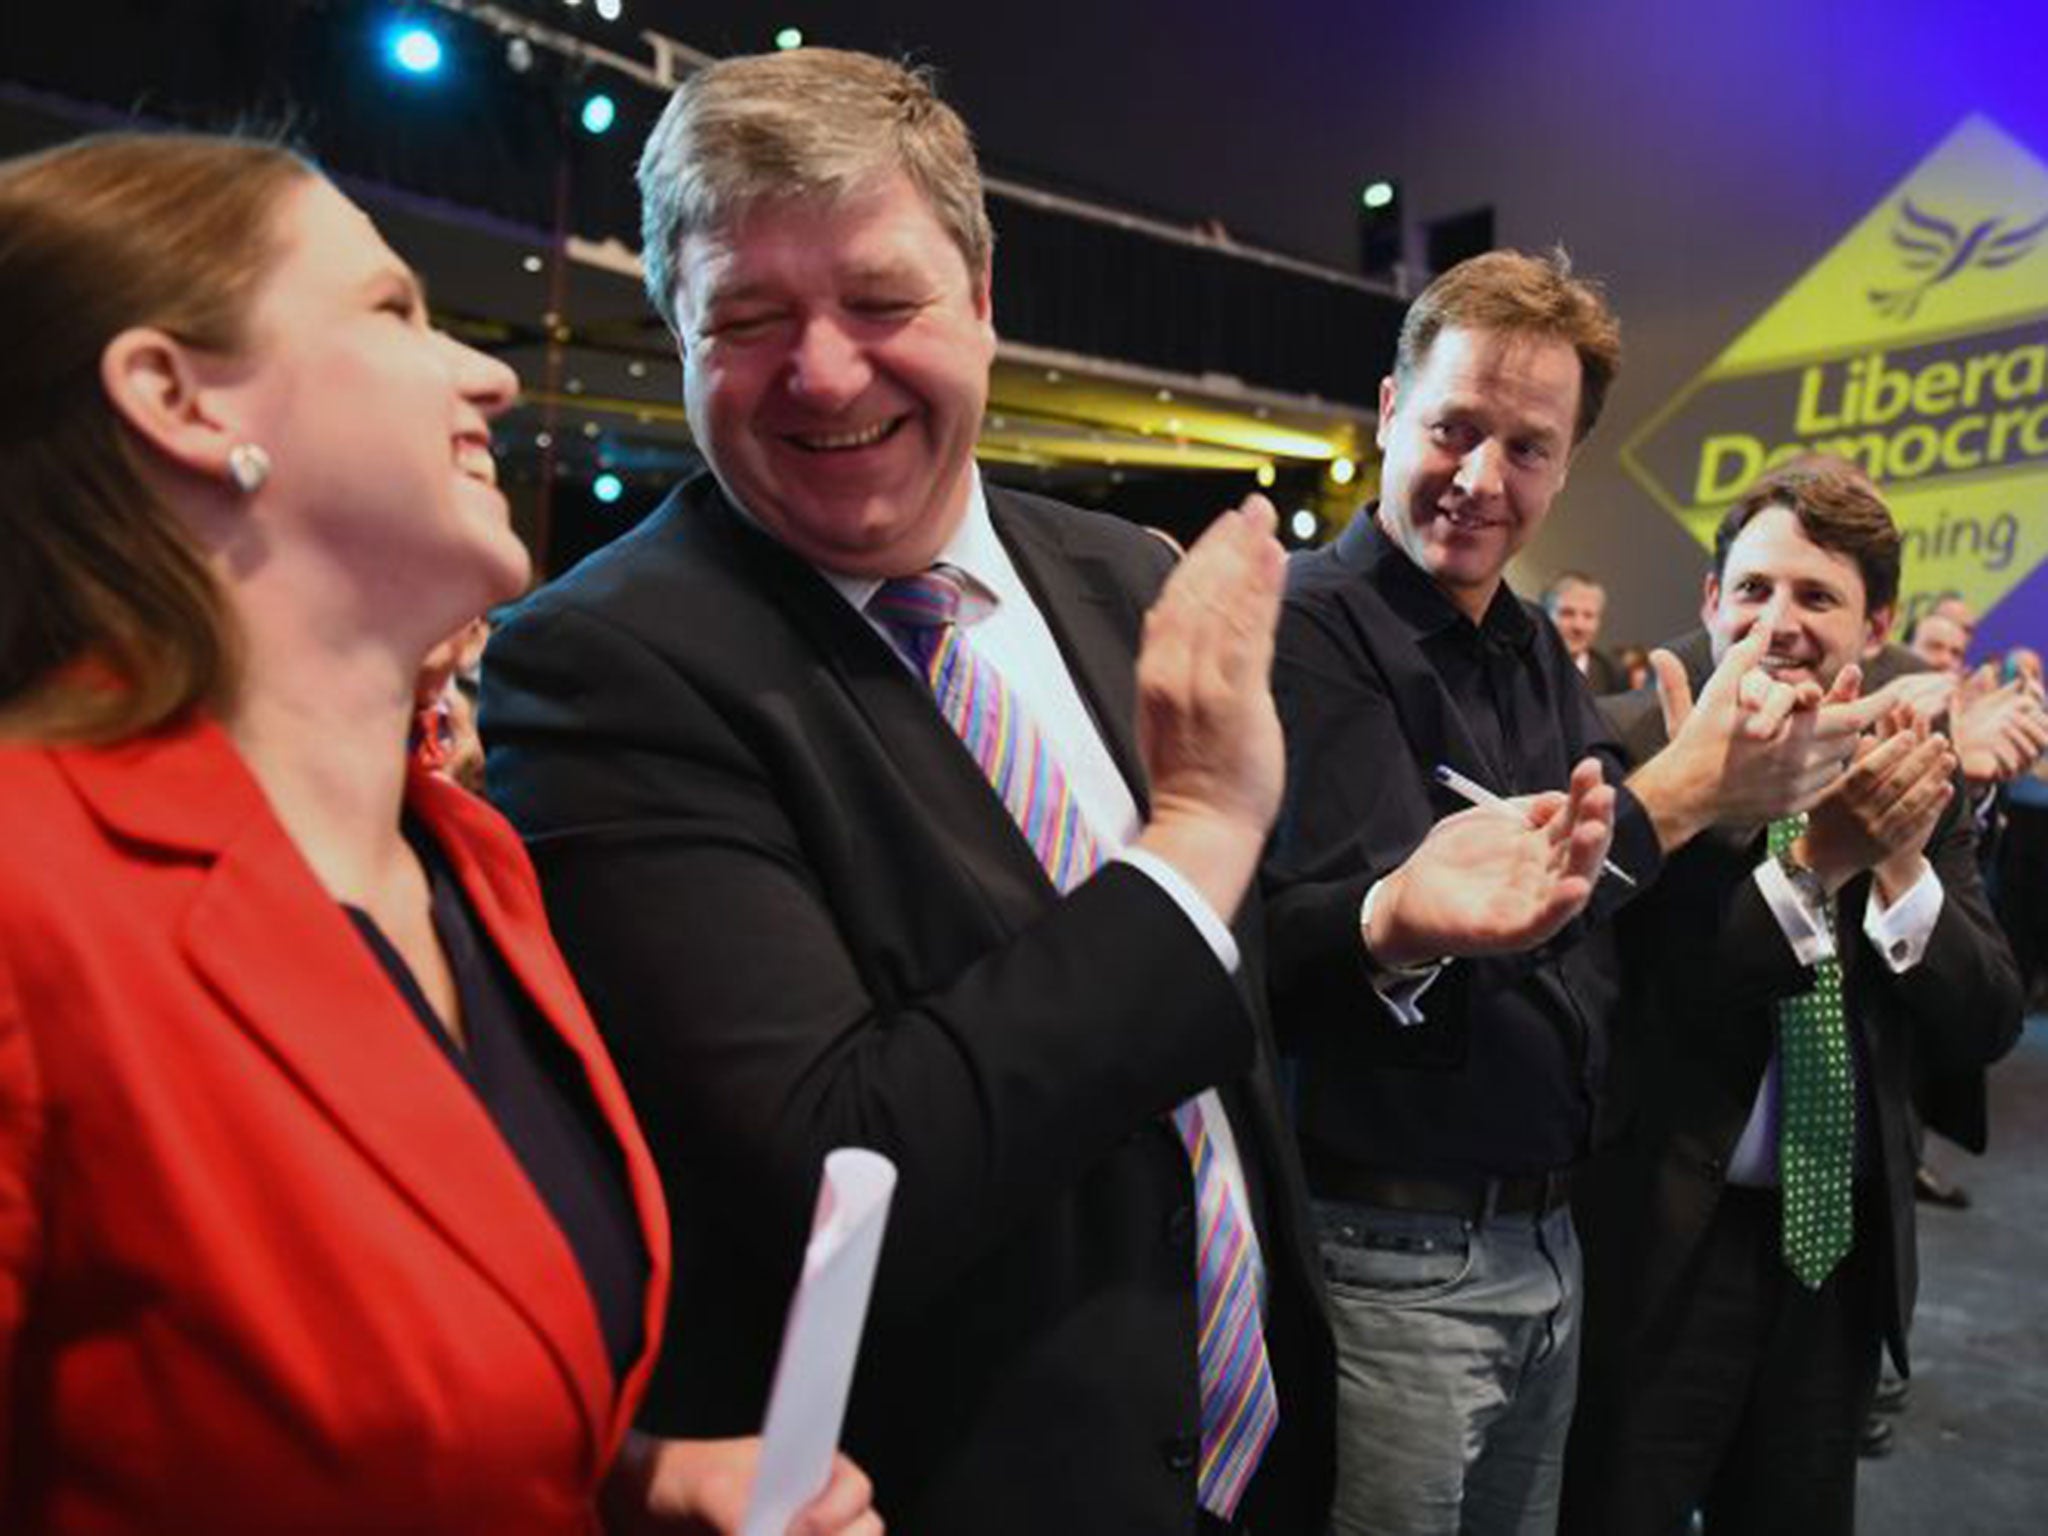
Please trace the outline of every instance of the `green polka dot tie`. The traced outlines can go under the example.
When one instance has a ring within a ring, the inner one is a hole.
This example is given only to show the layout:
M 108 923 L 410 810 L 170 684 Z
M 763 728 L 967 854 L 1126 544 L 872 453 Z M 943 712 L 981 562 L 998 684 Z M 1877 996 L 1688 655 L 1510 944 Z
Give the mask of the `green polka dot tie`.
M 1781 1085 L 1779 1151 L 1784 1258 L 1792 1273 L 1809 1288 L 1817 1289 L 1849 1250 L 1853 1237 L 1852 1179 L 1855 1132 L 1855 1098 L 1838 960 L 1830 958 L 1818 964 L 1811 990 L 1778 1002 Z M 1806 818 L 1802 815 L 1774 821 L 1768 830 L 1769 851 L 1774 857 L 1788 849 L 1804 829 Z

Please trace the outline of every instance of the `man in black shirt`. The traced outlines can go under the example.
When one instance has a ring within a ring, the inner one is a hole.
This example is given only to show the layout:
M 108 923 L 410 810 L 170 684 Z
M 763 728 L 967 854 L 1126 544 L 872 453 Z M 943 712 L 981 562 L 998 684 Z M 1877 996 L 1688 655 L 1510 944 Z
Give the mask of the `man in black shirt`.
M 1770 816 L 1837 776 L 1861 723 L 1856 706 L 1754 671 L 1761 642 L 1736 646 L 1669 747 L 1620 789 L 1620 759 L 1562 642 L 1501 580 L 1508 561 L 1542 525 L 1618 363 L 1618 327 L 1603 301 L 1563 261 L 1496 252 L 1446 272 L 1412 305 L 1380 404 L 1383 496 L 1332 545 L 1295 561 L 1282 622 L 1274 684 L 1289 744 L 1289 787 L 1268 860 L 1276 1017 L 1300 1059 L 1299 1121 L 1340 1349 L 1337 1531 L 1532 1531 L 1553 1523 L 1577 1370 L 1580 1261 L 1567 1201 L 1570 1172 L 1592 1145 L 1618 970 L 1606 912 L 1657 875 L 1663 854 L 1717 819 Z M 1515 803 L 1471 808 L 1440 774 Z

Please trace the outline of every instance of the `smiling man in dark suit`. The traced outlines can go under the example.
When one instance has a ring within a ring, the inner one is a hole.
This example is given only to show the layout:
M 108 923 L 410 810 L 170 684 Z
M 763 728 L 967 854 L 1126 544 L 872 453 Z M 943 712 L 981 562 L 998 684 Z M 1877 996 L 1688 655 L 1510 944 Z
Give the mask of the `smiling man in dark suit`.
M 1328 1500 L 1332 1365 L 1263 1032 L 1256 941 L 1233 935 L 1280 790 L 1282 745 L 1266 682 L 1283 563 L 1264 501 L 1224 515 L 1172 574 L 1167 546 L 1131 525 L 983 484 L 972 457 L 994 349 L 988 225 L 967 130 L 919 76 L 877 58 L 808 49 L 710 66 L 680 89 L 642 159 L 649 292 L 678 337 L 690 424 L 711 467 L 626 537 L 532 600 L 491 647 L 482 710 L 491 790 L 530 839 L 557 929 L 633 1093 L 675 1209 L 678 1261 L 671 1343 L 650 1399 L 652 1422 L 712 1435 L 757 1429 L 822 1154 L 843 1143 L 880 1149 L 902 1172 L 845 1437 L 893 1531 L 1025 1536 L 1319 1529 Z
M 1622 1133 L 1580 1181 L 1589 1299 L 1585 1373 L 1569 1457 L 1565 1528 L 1576 1536 L 1677 1534 L 1703 1506 L 1709 1530 L 1755 1536 L 1845 1536 L 1854 1528 L 1855 1443 L 1886 1345 L 1903 1373 L 1916 1278 L 1910 1093 L 1919 1074 L 1937 1102 L 1961 1105 L 1965 1139 L 1983 1143 L 1982 1069 L 2014 1043 L 2021 1022 L 2018 977 L 1977 875 L 1971 817 L 1950 743 L 1899 705 L 1887 710 L 1849 771 L 1803 814 L 1769 824 L 1730 817 L 1671 857 L 1658 884 L 1619 923 L 1631 969 L 1614 1079 Z M 1806 460 L 1765 477 L 1730 510 L 1718 533 L 1702 609 L 1714 657 L 1762 643 L 1764 667 L 1782 684 L 1834 690 L 1884 635 L 1899 583 L 1901 536 L 1874 486 L 1840 461 Z M 1611 715 L 1632 757 L 1653 755 L 1683 718 L 1690 689 L 1672 656 L 1660 656 L 1665 688 L 1612 701 Z

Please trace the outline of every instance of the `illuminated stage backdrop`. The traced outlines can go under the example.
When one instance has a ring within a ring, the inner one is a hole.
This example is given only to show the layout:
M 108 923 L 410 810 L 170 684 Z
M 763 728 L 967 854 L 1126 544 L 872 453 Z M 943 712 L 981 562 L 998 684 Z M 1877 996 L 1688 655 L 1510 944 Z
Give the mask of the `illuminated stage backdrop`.
M 1729 502 L 1760 470 L 1801 453 L 1824 450 L 1852 460 L 1881 483 L 1906 535 L 1906 558 L 1898 631 L 1941 596 L 1958 593 L 1987 615 L 1977 651 L 2048 637 L 2048 165 L 1988 119 L 1974 115 L 1961 123 L 1847 235 L 1642 428 L 1621 451 L 1627 470 L 1703 545 Z

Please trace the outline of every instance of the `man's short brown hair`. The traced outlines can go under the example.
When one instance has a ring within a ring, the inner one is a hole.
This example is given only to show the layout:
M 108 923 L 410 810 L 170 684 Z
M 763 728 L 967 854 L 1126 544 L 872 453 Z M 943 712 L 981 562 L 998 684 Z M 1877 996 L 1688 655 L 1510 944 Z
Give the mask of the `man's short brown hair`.
M 1714 570 L 1717 581 L 1723 577 L 1730 549 L 1748 523 L 1768 509 L 1781 506 L 1796 517 L 1806 538 L 1819 547 L 1849 557 L 1857 564 L 1864 584 L 1866 616 L 1893 607 L 1899 591 L 1903 539 L 1875 483 L 1848 461 L 1826 455 L 1807 455 L 1766 473 L 1752 484 L 1722 519 L 1714 541 Z
M 1621 360 L 1620 326 L 1598 285 L 1573 275 L 1569 254 L 1559 247 L 1541 257 L 1504 249 L 1464 260 L 1435 278 L 1412 303 L 1403 321 L 1396 356 L 1396 380 L 1404 384 L 1421 371 L 1437 338 L 1448 329 L 1482 330 L 1564 341 L 1573 347 L 1581 365 L 1581 384 L 1573 442 L 1583 441 L 1594 428 Z
M 994 241 L 970 133 L 959 115 L 938 97 L 928 72 L 864 54 L 819 47 L 726 59 L 699 70 L 679 87 L 647 141 L 636 173 L 642 197 L 643 260 L 649 297 L 672 331 L 676 327 L 675 292 L 680 245 L 686 237 L 728 224 L 759 203 L 811 197 L 840 198 L 898 171 L 910 178 L 977 277 L 989 266 Z

